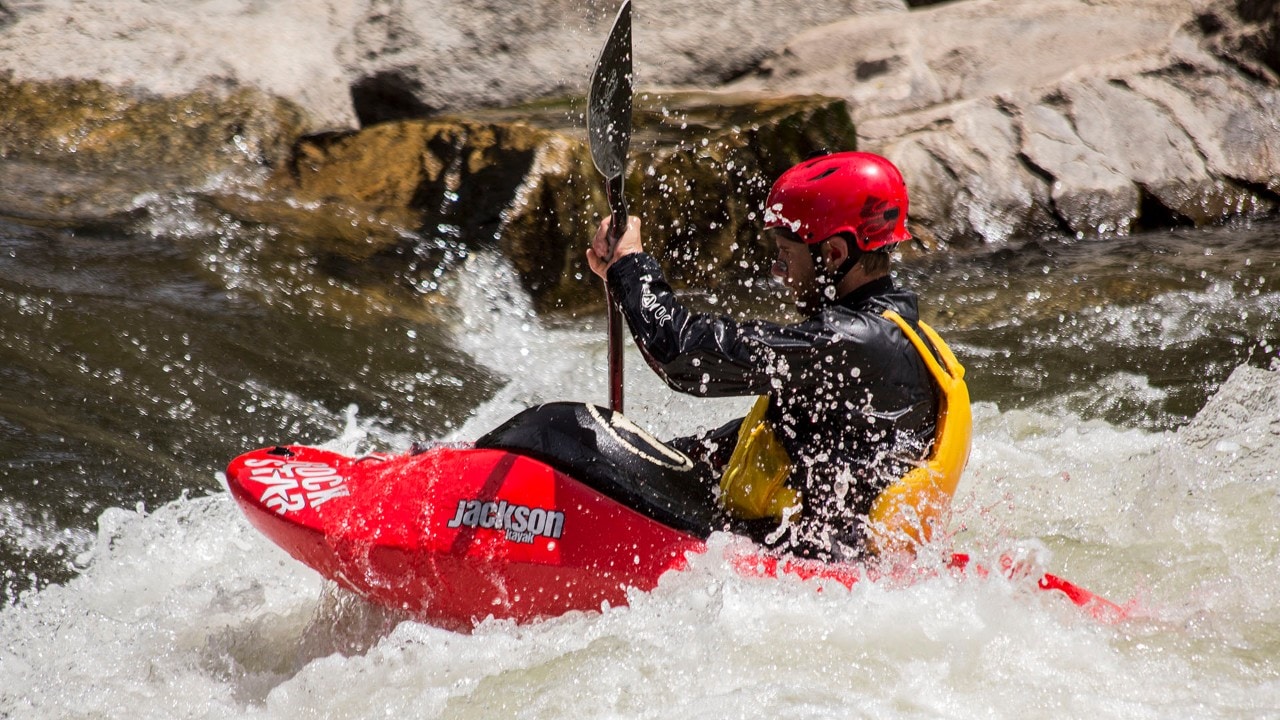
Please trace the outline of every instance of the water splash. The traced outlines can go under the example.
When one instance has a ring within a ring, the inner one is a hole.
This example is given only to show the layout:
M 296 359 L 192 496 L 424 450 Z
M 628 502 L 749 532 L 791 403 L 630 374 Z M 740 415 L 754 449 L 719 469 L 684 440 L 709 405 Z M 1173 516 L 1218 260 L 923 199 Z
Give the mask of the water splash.
M 381 613 L 327 585 L 251 529 L 226 494 L 183 497 L 147 510 L 104 511 L 83 573 L 0 608 L 0 714 L 17 717 L 260 718 L 312 716 L 491 717 L 498 714 L 552 717 L 783 716 L 1224 718 L 1269 716 L 1280 703 L 1280 580 L 1275 576 L 1280 444 L 1274 441 L 1280 369 L 1242 367 L 1182 429 L 1138 428 L 1052 405 L 978 403 L 976 445 L 955 509 L 956 543 L 985 557 L 1017 550 L 1059 574 L 1120 601 L 1137 593 L 1142 613 L 1118 626 L 1098 626 L 1062 600 L 999 576 L 973 582 L 941 576 L 910 585 L 870 582 L 846 588 L 742 577 L 714 550 L 623 607 L 573 614 L 528 627 L 490 621 L 466 637 Z M 455 434 L 472 438 L 533 398 L 605 398 L 603 328 L 534 318 L 520 294 L 486 296 L 510 270 L 479 258 L 467 268 L 475 295 L 460 304 L 463 350 L 501 377 L 501 386 Z M 661 437 L 716 423 L 742 410 L 676 396 L 650 375 L 632 349 L 629 353 L 629 416 Z M 367 410 L 327 413 L 336 445 L 398 443 Z M 1136 373 L 1112 376 L 1113 390 L 1140 395 L 1163 389 Z M 300 394 L 288 412 L 317 412 Z M 458 374 L 456 390 L 477 391 L 474 381 Z

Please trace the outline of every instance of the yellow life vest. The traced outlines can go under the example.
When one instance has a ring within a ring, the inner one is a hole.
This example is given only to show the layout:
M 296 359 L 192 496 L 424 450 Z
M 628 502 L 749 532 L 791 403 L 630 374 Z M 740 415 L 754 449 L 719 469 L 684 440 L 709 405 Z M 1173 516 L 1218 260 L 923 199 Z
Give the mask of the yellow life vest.
M 946 368 L 937 362 L 917 333 L 894 311 L 884 311 L 883 316 L 898 325 L 922 357 L 941 393 L 936 439 L 932 454 L 925 463 L 890 485 L 876 497 L 869 514 L 869 547 L 874 553 L 910 551 L 931 538 L 935 527 L 941 524 L 967 461 L 971 441 L 972 423 L 968 391 L 963 379 L 964 369 L 936 332 L 922 321 L 919 326 L 938 351 Z M 733 453 L 720 480 L 720 501 L 733 516 L 743 519 L 782 518 L 785 510 L 800 508 L 801 494 L 786 485 L 793 464 L 767 419 L 768 396 L 760 396 L 741 425 Z
M 949 348 L 931 327 L 920 321 L 919 327 L 937 350 L 945 366 L 939 364 L 919 336 L 896 312 L 886 310 L 882 315 L 891 320 L 907 335 L 929 370 L 941 393 L 934 450 L 926 462 L 890 485 L 877 496 L 869 513 L 868 547 L 873 553 L 900 552 L 914 553 L 915 548 L 931 539 L 936 528 L 942 525 L 969 455 L 972 433 L 972 419 L 969 395 L 964 378 L 964 369 Z
M 766 415 L 769 397 L 764 395 L 759 397 L 739 428 L 735 449 L 720 479 L 721 502 L 732 515 L 741 519 L 782 518 L 785 510 L 800 506 L 800 494 L 785 484 L 792 467 L 788 454 L 775 435 Z

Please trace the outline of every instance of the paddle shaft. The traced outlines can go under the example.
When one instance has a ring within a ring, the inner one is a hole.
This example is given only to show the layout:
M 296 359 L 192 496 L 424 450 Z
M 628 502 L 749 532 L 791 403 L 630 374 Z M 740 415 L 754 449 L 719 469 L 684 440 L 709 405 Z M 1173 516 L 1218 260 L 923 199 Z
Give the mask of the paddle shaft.
M 606 282 L 605 292 L 607 309 L 608 337 L 608 374 L 610 410 L 622 414 L 624 405 L 623 390 L 624 382 L 623 378 L 624 372 L 622 314 L 620 307 L 613 301 Z M 626 230 L 627 220 L 627 211 L 625 198 L 623 194 L 623 177 L 619 176 L 607 179 L 606 188 L 612 217 L 609 235 L 610 244 L 608 260 L 612 260 L 618 242 Z
M 589 142 L 593 163 L 605 180 L 607 197 L 612 220 L 609 238 L 609 251 L 604 260 L 611 263 L 618 242 L 625 231 L 627 219 L 626 204 L 623 188 L 627 154 L 632 128 L 632 63 L 631 0 L 623 0 L 611 30 L 596 62 L 588 95 L 587 125 Z M 620 414 L 623 409 L 623 348 L 621 311 L 612 300 L 606 281 L 606 300 L 608 327 L 608 364 L 610 408 Z

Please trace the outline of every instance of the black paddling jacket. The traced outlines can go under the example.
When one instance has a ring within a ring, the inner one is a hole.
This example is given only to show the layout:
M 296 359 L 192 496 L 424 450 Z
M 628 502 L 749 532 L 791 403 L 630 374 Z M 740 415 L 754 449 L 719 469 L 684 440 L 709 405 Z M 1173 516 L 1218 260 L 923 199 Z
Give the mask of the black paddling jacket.
M 702 397 L 769 395 L 768 418 L 794 465 L 788 484 L 803 494 L 803 511 L 782 531 L 776 523 L 738 523 L 737 529 L 781 550 L 826 560 L 858 558 L 863 553 L 863 523 L 878 492 L 926 458 L 934 440 L 939 399 L 932 378 L 910 340 L 881 312 L 890 308 L 914 326 L 919 320 L 916 294 L 895 287 L 890 277 L 872 281 L 801 322 L 788 325 L 693 313 L 678 302 L 655 259 L 644 252 L 621 257 L 608 270 L 608 284 L 649 364 L 672 389 Z M 707 465 L 715 479 L 731 455 L 741 418 L 713 432 L 670 442 Z

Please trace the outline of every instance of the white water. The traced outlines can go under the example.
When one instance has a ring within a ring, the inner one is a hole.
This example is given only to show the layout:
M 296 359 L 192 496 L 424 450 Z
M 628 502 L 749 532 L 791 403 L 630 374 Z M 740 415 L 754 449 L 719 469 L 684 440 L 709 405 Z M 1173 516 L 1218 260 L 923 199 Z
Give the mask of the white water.
M 1015 581 L 938 578 L 906 587 L 864 581 L 852 589 L 739 577 L 722 560 L 723 537 L 686 572 L 667 576 L 654 593 L 632 595 L 631 605 L 524 626 L 489 621 L 467 637 L 396 618 L 332 589 L 253 530 L 225 494 L 179 500 L 152 511 L 114 509 L 102 514 L 85 572 L 65 585 L 49 587 L 0 612 L 0 717 L 37 718 L 705 717 L 710 718 L 1157 718 L 1280 717 L 1280 493 L 1280 372 L 1241 368 L 1190 425 L 1175 433 L 1130 430 L 1076 417 L 977 405 L 974 456 L 956 502 L 956 545 L 984 557 L 1011 550 L 1025 552 L 1053 571 L 1121 602 L 1138 598 L 1133 619 L 1101 626 L 1065 602 Z M 512 374 L 511 382 L 456 435 L 471 437 L 530 403 L 556 399 L 604 400 L 604 344 L 596 331 L 546 328 L 514 299 L 487 299 L 482 290 L 499 282 L 468 282 L 476 296 L 460 295 L 467 350 L 482 364 Z M 631 355 L 628 368 L 629 415 L 661 437 L 716 423 L 740 409 L 735 401 L 708 402 L 671 395 Z M 400 443 L 357 416 L 336 445 Z M 503 268 L 477 257 L 467 272 L 491 281 Z

